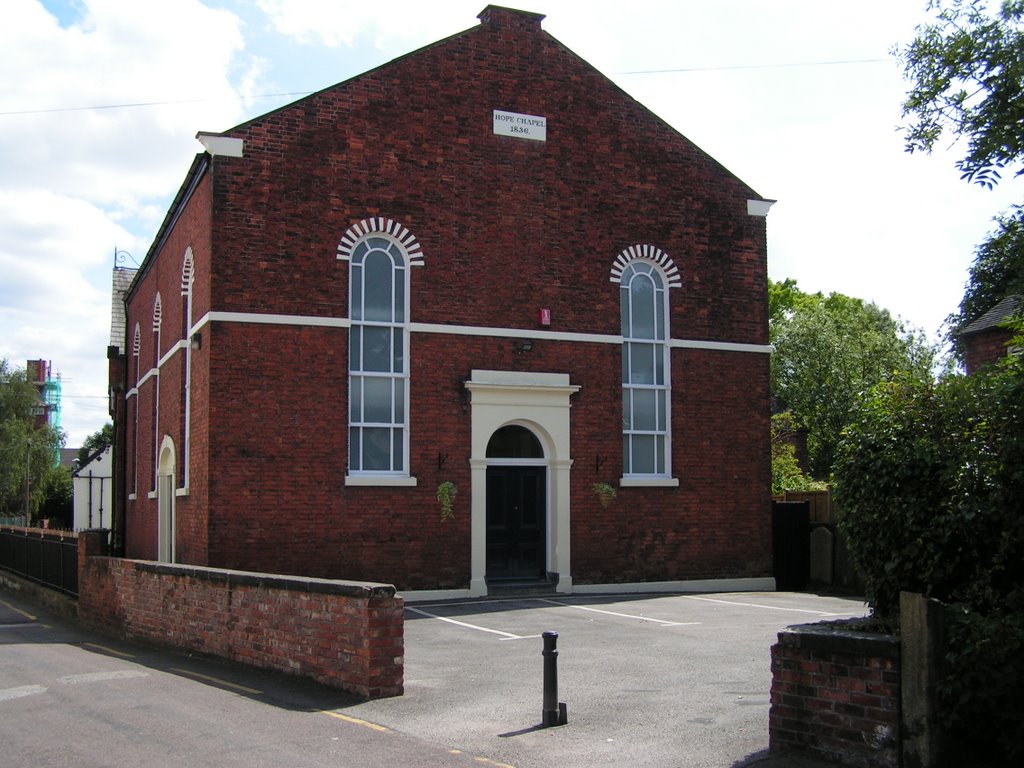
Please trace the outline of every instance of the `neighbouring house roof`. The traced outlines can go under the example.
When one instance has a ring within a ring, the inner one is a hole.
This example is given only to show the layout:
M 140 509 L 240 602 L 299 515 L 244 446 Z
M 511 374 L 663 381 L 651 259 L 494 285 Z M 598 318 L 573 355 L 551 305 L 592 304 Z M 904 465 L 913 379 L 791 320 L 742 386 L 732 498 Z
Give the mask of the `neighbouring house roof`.
M 1006 320 L 1018 313 L 1022 307 L 1022 296 L 1014 295 L 1005 298 L 973 322 L 960 331 L 960 336 L 992 329 L 997 327 Z
M 108 445 L 96 450 L 87 457 L 78 468 L 74 471 L 73 476 L 80 476 L 80 473 L 92 464 L 97 463 L 101 461 L 108 456 L 113 447 Z M 77 448 L 74 453 L 77 455 Z
M 120 354 L 125 354 L 126 334 L 126 312 L 124 300 L 127 291 L 137 271 L 136 269 L 114 267 L 112 281 L 112 296 L 111 319 L 110 346 L 117 347 Z

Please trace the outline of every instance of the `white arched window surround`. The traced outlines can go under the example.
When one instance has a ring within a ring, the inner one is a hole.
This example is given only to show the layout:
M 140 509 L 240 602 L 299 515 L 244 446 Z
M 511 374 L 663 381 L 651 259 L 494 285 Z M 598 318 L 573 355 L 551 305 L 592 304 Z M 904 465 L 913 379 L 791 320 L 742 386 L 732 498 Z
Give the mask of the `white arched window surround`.
M 670 334 L 668 288 L 680 286 L 681 279 L 671 259 L 656 247 L 639 245 L 626 250 L 618 259 L 612 273 L 612 281 L 620 284 L 620 321 L 623 340 L 621 373 L 622 391 L 623 484 L 663 483 L 677 484 L 671 477 L 671 379 L 669 345 Z
M 349 260 L 349 457 L 346 483 L 355 485 L 395 482 L 402 484 L 415 484 L 409 470 L 409 318 L 410 266 L 423 262 L 416 239 L 403 227 L 390 220 L 370 219 L 347 231 L 339 247 L 339 258 Z
M 183 456 L 182 467 L 179 471 L 181 475 L 182 492 L 187 492 L 190 482 L 190 452 L 191 406 L 192 347 L 189 342 L 191 334 L 193 307 L 193 287 L 195 276 L 194 258 L 191 246 L 186 248 L 183 259 L 180 288 L 183 301 L 183 338 L 185 354 L 185 366 L 182 397 L 183 405 Z
M 133 409 L 131 425 L 132 431 L 132 443 L 131 461 L 132 467 L 131 488 L 129 494 L 130 499 L 136 498 L 138 483 L 138 456 L 139 406 L 138 389 L 141 372 L 140 364 L 141 344 L 141 326 L 137 321 L 134 328 L 132 348 L 134 371 L 134 378 L 132 384 L 135 394 L 131 398 L 133 405 Z
M 162 309 L 162 300 L 160 292 L 157 292 L 154 302 L 153 315 L 153 377 L 152 418 L 152 446 L 153 470 L 151 478 L 152 488 L 149 495 L 155 499 L 157 491 L 157 473 L 160 446 L 158 441 L 160 418 L 160 380 L 159 369 L 161 349 Z

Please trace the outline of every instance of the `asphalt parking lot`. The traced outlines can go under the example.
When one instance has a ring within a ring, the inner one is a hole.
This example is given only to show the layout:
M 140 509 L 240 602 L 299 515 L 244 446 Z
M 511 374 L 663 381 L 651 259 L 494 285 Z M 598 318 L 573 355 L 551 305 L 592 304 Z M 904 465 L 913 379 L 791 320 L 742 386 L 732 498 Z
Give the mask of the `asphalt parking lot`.
M 359 718 L 517 768 L 548 766 L 705 766 L 721 768 L 752 763 L 767 750 L 771 646 L 780 630 L 788 625 L 864 615 L 862 600 L 806 594 L 762 592 L 717 594 L 530 598 L 407 605 L 405 696 L 355 705 L 345 711 Z M 568 725 L 541 730 L 544 631 L 558 631 L 559 700 L 567 704 Z
M 860 600 L 792 593 L 745 593 L 680 595 L 543 597 L 407 605 L 405 696 L 368 702 L 298 679 L 96 635 L 33 606 L 20 597 L 0 592 L 0 742 L 4 743 L 4 765 L 48 768 L 67 765 L 192 765 L 203 768 L 390 766 L 419 767 L 484 765 L 523 768 L 559 766 L 667 766 L 689 768 L 817 768 L 812 762 L 767 757 L 771 646 L 779 630 L 789 625 L 864 614 Z M 541 633 L 558 631 L 559 700 L 567 704 L 568 724 L 542 730 L 543 664 Z

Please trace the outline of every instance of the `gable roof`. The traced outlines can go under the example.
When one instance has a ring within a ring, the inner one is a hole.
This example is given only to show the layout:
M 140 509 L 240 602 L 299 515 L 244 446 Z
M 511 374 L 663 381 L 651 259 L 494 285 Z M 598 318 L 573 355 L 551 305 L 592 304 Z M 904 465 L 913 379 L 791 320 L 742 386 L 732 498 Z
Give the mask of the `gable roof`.
M 104 458 L 108 458 L 112 448 L 111 444 L 100 448 L 91 453 L 73 473 L 73 476 L 80 476 L 80 473 L 91 465 L 95 463 L 101 462 Z M 77 449 L 73 449 L 75 453 L 77 457 Z
M 1020 312 L 1022 305 L 1022 297 L 1018 295 L 1012 295 L 1005 298 L 973 322 L 960 331 L 961 336 L 1001 327 L 1002 323 Z
M 267 129 L 276 117 L 288 112 L 319 109 L 324 99 L 340 93 L 345 93 L 367 81 L 397 76 L 403 64 L 444 49 L 459 50 L 460 44 L 485 35 L 493 35 L 494 55 L 488 59 L 471 56 L 472 70 L 466 69 L 449 71 L 448 75 L 464 79 L 479 78 L 481 71 L 492 76 L 499 71 L 505 80 L 521 80 L 523 76 L 511 62 L 499 60 L 511 49 L 518 54 L 528 47 L 524 44 L 532 38 L 539 46 L 552 45 L 545 57 L 550 61 L 572 61 L 572 81 L 597 81 L 633 108 L 645 113 L 665 131 L 685 143 L 689 150 L 746 189 L 748 198 L 772 203 L 776 201 L 760 195 L 734 173 L 584 59 L 541 27 L 545 14 L 524 11 L 492 4 L 487 6 L 478 14 L 479 24 L 431 43 L 270 111 L 252 118 L 222 132 L 202 131 L 204 137 L 242 137 L 256 129 L 257 133 Z M 564 73 L 541 77 L 549 89 L 557 92 L 563 85 L 557 79 L 565 77 Z M 378 91 L 380 84 L 370 86 L 370 91 Z M 498 94 L 502 83 L 496 83 Z
M 479 35 L 493 35 L 497 45 L 514 49 L 530 36 L 539 43 L 552 45 L 549 55 L 554 59 L 573 62 L 572 81 L 599 79 L 609 94 L 614 94 L 639 113 L 646 113 L 662 134 L 671 143 L 677 139 L 696 162 L 714 167 L 721 176 L 729 178 L 745 191 L 749 201 L 775 202 L 759 194 L 735 174 L 577 54 L 540 27 L 545 15 L 489 4 L 478 14 L 479 24 L 400 56 L 378 66 L 245 121 L 222 132 L 200 131 L 197 137 L 209 151 L 210 139 L 220 138 L 246 139 L 244 151 L 239 140 L 239 156 L 248 156 L 249 142 L 257 135 L 264 136 L 282 122 L 291 122 L 294 116 L 317 111 L 325 101 L 347 93 L 365 83 L 369 83 L 367 91 L 380 91 L 378 80 L 400 70 L 403 63 L 448 47 L 457 50 L 461 43 Z M 150 247 L 125 295 L 130 299 L 159 252 L 199 183 L 213 166 L 214 155 L 207 151 L 197 154 Z M 508 79 L 522 78 L 513 67 L 499 61 Z M 455 77 L 473 78 L 475 73 L 455 68 Z M 561 85 L 556 82 L 544 83 L 548 89 L 557 91 Z M 497 48 L 489 61 L 500 59 L 500 53 Z M 485 62 L 481 57 L 473 57 L 472 62 Z M 489 64 L 482 63 L 486 70 Z

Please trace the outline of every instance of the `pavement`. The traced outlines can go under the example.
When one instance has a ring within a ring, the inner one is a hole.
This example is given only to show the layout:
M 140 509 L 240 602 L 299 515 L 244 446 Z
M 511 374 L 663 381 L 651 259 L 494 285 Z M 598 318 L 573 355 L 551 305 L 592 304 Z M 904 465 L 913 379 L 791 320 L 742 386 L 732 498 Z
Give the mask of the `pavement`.
M 795 593 L 733 593 L 690 595 L 538 596 L 407 604 L 405 695 L 367 702 L 317 686 L 248 668 L 95 636 L 18 595 L 0 590 L 0 738 L 9 759 L 24 732 L 44 730 L 52 715 L 51 728 L 74 732 L 73 717 L 81 711 L 83 734 L 96 724 L 133 720 L 133 737 L 123 744 L 126 754 L 149 738 L 160 742 L 169 762 L 148 764 L 333 766 L 352 765 L 446 766 L 485 765 L 512 768 L 630 766 L 679 766 L 685 768 L 824 768 L 832 764 L 805 756 L 769 754 L 767 727 L 770 679 L 770 647 L 781 629 L 792 624 L 862 615 L 866 609 L 860 600 Z M 540 728 L 543 693 L 543 631 L 558 631 L 558 700 L 566 704 L 568 723 L 559 727 Z M 72 689 L 59 682 L 99 674 L 104 681 L 90 697 L 41 703 Z M 168 722 L 191 722 L 185 733 L 206 734 L 207 742 L 179 747 L 165 733 Z M 117 730 L 98 733 L 97 754 L 126 736 Z M 229 723 L 236 748 L 233 763 L 218 746 Z M 4 762 L 9 765 L 67 765 L 66 755 L 47 761 Z M 79 757 L 75 764 L 118 765 L 123 763 Z M 81 653 L 89 647 L 107 649 L 106 660 Z M 242 757 L 272 754 L 280 759 L 257 762 Z M 212 721 L 224 726 L 207 734 L 203 725 Z M 137 686 L 144 673 L 146 698 Z

